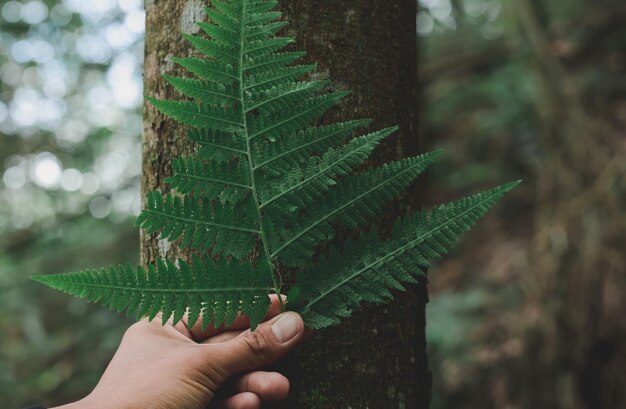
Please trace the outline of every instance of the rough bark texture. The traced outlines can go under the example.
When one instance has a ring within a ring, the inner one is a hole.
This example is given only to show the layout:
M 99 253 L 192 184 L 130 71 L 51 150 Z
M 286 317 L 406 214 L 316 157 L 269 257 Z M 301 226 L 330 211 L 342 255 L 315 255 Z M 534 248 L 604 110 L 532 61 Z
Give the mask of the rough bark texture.
M 280 6 L 290 24 L 286 31 L 297 38 L 296 49 L 308 51 L 305 61 L 318 63 L 317 77 L 332 79 L 334 89 L 352 89 L 352 95 L 326 119 L 374 118 L 372 129 L 399 123 L 401 131 L 378 149 L 369 165 L 416 154 L 418 150 L 416 109 L 417 99 L 415 25 L 416 2 L 412 0 L 385 1 L 381 0 L 282 0 Z M 381 307 L 366 307 L 341 326 L 318 332 L 313 339 L 286 360 L 276 365 L 292 379 L 290 398 L 285 402 L 266 406 L 274 408 L 331 408 L 335 409 L 426 408 L 430 400 L 430 377 L 425 351 L 425 306 L 427 295 L 425 281 L 404 294 L 399 294 L 397 302 Z M 196 32 L 192 22 L 204 18 L 199 0 L 146 1 L 147 21 L 146 26 L 145 93 L 162 99 L 177 97 L 159 76 L 163 73 L 180 74 L 170 61 L 171 56 L 187 56 L 191 51 L 190 46 L 182 40 L 181 32 Z M 159 114 L 147 105 L 144 116 L 143 192 L 158 188 L 165 190 L 164 180 L 170 173 L 170 157 L 192 150 L 181 127 Z M 159 256 L 185 256 L 178 248 L 160 243 L 156 238 L 143 235 L 142 240 L 142 260 L 145 264 Z M 389 206 L 382 229 L 401 212 L 418 206 L 417 192 L 414 186 L 407 191 L 401 205 Z

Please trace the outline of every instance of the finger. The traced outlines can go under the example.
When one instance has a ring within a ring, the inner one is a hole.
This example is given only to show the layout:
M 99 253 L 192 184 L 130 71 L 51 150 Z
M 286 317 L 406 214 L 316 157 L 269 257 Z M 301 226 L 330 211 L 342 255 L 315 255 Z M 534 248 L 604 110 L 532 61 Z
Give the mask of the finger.
M 206 353 L 213 361 L 224 377 L 223 381 L 239 373 L 255 369 L 273 362 L 284 355 L 292 349 L 303 339 L 304 331 L 304 324 L 302 319 L 296 312 L 286 312 L 260 325 L 253 331 L 248 330 L 229 341 L 215 344 L 204 344 Z
M 234 331 L 227 331 L 213 336 L 201 342 L 204 344 L 212 344 L 224 342 L 228 341 L 238 336 L 245 331 L 241 330 L 236 330 Z
M 196 322 L 194 326 L 189 331 L 193 339 L 198 343 L 202 342 L 210 337 L 228 330 L 242 330 L 250 327 L 250 319 L 246 316 L 238 315 L 231 325 L 227 326 L 222 325 L 215 329 L 211 323 L 203 332 L 202 327 L 202 318 Z M 268 320 L 281 313 L 281 307 L 276 294 L 271 294 L 270 296 L 271 303 L 264 319 L 264 320 Z M 187 321 L 187 313 L 183 319 L 186 324 Z M 286 296 L 282 296 L 284 301 L 285 297 Z
M 146 330 L 155 331 L 161 334 L 168 334 L 179 337 L 182 339 L 191 339 L 189 332 L 181 322 L 177 323 L 176 325 L 172 325 L 172 319 L 170 318 L 167 322 L 168 325 L 162 325 L 162 314 L 160 313 L 152 320 L 150 322 L 148 318 L 144 318 L 132 325 L 136 326 L 140 326 L 146 329 Z
M 257 395 L 264 401 L 272 401 L 285 399 L 289 391 L 290 384 L 288 379 L 281 374 L 276 372 L 254 371 L 240 377 L 233 382 L 232 388 L 235 393 L 251 392 Z
M 260 409 L 261 405 L 261 399 L 256 394 L 248 392 L 243 392 L 230 397 L 216 405 L 216 409 Z
M 238 336 L 245 331 L 242 330 L 235 330 L 231 331 L 226 331 L 219 334 L 213 336 L 202 341 L 203 344 L 211 344 L 229 341 L 230 340 Z M 310 328 L 305 328 L 304 335 L 304 339 L 307 340 L 313 337 L 314 333 Z

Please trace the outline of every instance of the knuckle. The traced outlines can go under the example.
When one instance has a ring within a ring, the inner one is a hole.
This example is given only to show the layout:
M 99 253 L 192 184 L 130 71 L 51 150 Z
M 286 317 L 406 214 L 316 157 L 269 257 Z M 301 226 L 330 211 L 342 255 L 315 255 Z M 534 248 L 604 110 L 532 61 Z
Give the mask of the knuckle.
M 271 351 L 271 343 L 266 335 L 261 331 L 257 330 L 253 332 L 249 331 L 244 335 L 244 339 L 245 343 L 254 356 L 258 357 L 259 360 L 265 360 L 270 355 Z

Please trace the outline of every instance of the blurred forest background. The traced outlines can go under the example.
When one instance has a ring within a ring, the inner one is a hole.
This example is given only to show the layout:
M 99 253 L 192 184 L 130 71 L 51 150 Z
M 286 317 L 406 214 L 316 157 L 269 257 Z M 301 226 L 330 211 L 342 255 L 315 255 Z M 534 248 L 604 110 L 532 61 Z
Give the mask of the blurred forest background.
M 424 205 L 450 200 L 510 180 L 524 178 L 525 184 L 506 198 L 431 274 L 427 336 L 434 381 L 432 409 L 465 408 L 626 408 L 626 381 L 622 373 L 626 362 L 626 255 L 626 4 L 621 0 L 419 0 L 418 27 L 421 140 L 425 150 L 443 146 L 447 157 L 429 173 Z M 121 262 L 138 263 L 138 233 L 131 224 L 141 205 L 139 194 L 144 13 L 141 0 L 28 0 L 0 2 L 0 312 L 0 406 L 9 408 L 36 402 L 55 405 L 81 397 L 94 386 L 130 320 L 33 283 L 28 276 L 42 272 L 57 273 Z

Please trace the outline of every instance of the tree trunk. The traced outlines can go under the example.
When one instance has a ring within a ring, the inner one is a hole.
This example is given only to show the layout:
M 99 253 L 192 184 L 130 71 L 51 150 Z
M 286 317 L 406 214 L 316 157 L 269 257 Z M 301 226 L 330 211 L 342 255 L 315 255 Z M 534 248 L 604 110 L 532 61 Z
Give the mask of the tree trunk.
M 296 37 L 296 49 L 307 51 L 306 62 L 318 63 L 317 77 L 330 78 L 335 89 L 352 89 L 352 94 L 340 107 L 333 110 L 325 119 L 373 118 L 372 130 L 399 123 L 401 131 L 378 149 L 368 165 L 415 155 L 419 149 L 417 134 L 417 102 L 415 12 L 415 0 L 386 1 L 380 0 L 282 0 L 280 7 L 289 21 L 288 34 Z M 364 308 L 340 326 L 317 332 L 314 338 L 278 366 L 292 380 L 292 389 L 288 401 L 266 406 L 274 408 L 334 408 L 427 408 L 430 400 L 430 377 L 425 350 L 425 307 L 427 292 L 425 279 L 391 304 Z M 196 32 L 193 22 L 206 18 L 199 0 L 162 0 L 157 2 L 146 0 L 145 94 L 161 99 L 178 97 L 170 87 L 166 87 L 161 74 L 181 74 L 170 62 L 172 56 L 188 56 L 191 46 L 183 40 L 181 32 Z M 158 188 L 165 190 L 164 180 L 171 172 L 169 164 L 172 157 L 193 150 L 185 139 L 182 127 L 147 107 L 144 114 L 143 151 L 143 193 Z M 141 251 L 143 264 L 152 261 L 158 256 L 186 256 L 177 248 L 144 234 Z M 418 199 L 413 185 L 398 205 L 389 206 L 381 230 L 403 211 L 417 208 Z

